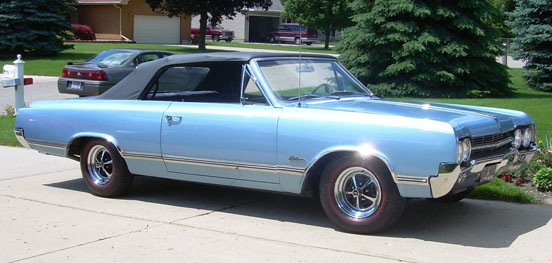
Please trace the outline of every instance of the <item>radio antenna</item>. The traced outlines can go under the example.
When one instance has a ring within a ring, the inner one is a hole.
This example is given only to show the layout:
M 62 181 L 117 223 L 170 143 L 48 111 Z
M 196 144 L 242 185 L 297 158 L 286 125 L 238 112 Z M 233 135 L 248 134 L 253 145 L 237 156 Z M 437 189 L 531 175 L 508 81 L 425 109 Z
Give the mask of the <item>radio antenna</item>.
M 302 51 L 301 53 L 302 45 L 302 29 L 300 24 L 299 29 L 299 65 L 298 70 L 299 68 L 299 74 L 298 78 L 299 82 L 298 95 L 298 107 L 301 107 L 301 85 L 302 61 Z

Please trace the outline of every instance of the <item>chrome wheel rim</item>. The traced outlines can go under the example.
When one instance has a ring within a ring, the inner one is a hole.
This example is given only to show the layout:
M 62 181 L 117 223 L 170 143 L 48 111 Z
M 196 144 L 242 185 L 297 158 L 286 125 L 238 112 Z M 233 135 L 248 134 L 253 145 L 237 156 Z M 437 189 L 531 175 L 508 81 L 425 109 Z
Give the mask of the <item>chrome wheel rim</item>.
M 91 148 L 88 156 L 87 165 L 88 172 L 91 178 L 93 183 L 100 186 L 106 185 L 110 181 L 112 177 L 113 167 L 113 162 L 112 157 L 107 148 L 101 145 L 96 145 Z
M 358 221 L 369 217 L 376 212 L 381 202 L 381 187 L 377 177 L 368 170 L 362 167 L 353 167 L 346 169 L 339 174 L 334 185 L 334 198 L 339 209 L 342 212 L 353 220 Z

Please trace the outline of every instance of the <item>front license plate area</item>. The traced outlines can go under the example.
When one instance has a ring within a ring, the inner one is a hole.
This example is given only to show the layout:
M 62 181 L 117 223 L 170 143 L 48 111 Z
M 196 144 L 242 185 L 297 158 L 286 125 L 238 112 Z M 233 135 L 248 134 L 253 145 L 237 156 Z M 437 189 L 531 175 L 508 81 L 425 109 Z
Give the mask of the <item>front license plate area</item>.
M 496 165 L 494 164 L 492 165 L 487 166 L 481 171 L 480 178 L 480 182 L 488 182 L 493 180 L 496 170 Z
M 77 90 L 83 90 L 83 86 L 84 86 L 82 82 L 72 81 L 68 81 L 67 83 L 67 87 L 68 89 Z

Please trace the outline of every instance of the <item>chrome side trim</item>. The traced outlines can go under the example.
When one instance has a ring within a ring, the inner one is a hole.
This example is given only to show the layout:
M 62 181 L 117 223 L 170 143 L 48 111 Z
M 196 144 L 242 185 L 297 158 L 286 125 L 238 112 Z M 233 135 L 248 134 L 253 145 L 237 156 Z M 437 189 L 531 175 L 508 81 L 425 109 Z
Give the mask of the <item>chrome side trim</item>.
M 429 180 L 428 178 L 415 177 L 409 176 L 400 176 L 400 175 L 396 177 L 397 182 L 406 183 L 423 184 L 427 184 Z
M 30 149 L 31 148 L 29 144 L 24 135 L 24 130 L 21 128 L 15 128 L 14 131 L 16 138 L 19 142 L 20 144 L 26 148 Z
M 293 173 L 298 175 L 302 175 L 305 173 L 305 169 L 296 167 L 284 166 L 278 166 L 259 164 L 244 163 L 240 162 L 235 162 L 215 160 L 194 158 L 190 158 L 177 156 L 162 156 L 162 159 L 167 162 L 183 164 L 200 165 L 214 167 L 218 167 L 234 169 L 240 169 L 255 170 L 265 172 L 269 172 L 278 173 L 276 172 Z
M 84 137 L 88 137 L 102 139 L 114 145 L 120 155 L 123 156 L 123 153 L 118 144 L 117 140 L 113 137 L 109 135 L 105 134 L 97 133 L 77 133 L 70 138 L 68 143 L 65 148 L 66 148 L 66 156 L 69 157 L 69 153 L 70 147 L 73 143 L 76 140 Z
M 147 154 L 139 153 L 127 152 L 123 152 L 122 155 L 124 158 L 139 159 L 145 160 L 162 161 L 162 159 L 161 155 L 155 154 Z
M 33 140 L 29 139 L 27 140 L 30 146 L 31 145 L 35 145 L 43 147 L 58 149 L 66 149 L 66 144 L 52 142 L 37 140 Z

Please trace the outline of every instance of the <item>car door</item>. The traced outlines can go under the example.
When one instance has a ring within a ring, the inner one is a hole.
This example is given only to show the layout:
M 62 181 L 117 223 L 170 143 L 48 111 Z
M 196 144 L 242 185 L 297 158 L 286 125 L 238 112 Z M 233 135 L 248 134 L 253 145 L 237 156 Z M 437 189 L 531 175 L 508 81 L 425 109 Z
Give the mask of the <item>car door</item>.
M 176 96 L 164 114 L 161 129 L 161 144 L 162 156 L 168 172 L 177 173 L 184 177 L 189 176 L 202 176 L 237 179 L 246 181 L 278 183 L 279 179 L 275 166 L 276 160 L 276 136 L 278 120 L 281 110 L 264 104 L 241 104 L 239 94 L 241 82 L 241 66 L 232 64 L 227 66 L 218 66 L 186 67 L 173 76 L 174 80 L 164 81 L 164 74 L 159 77 L 165 83 L 176 82 L 180 83 L 187 82 L 187 86 L 178 91 L 173 90 L 169 96 Z M 232 73 L 238 76 L 231 76 L 227 73 Z M 232 80 L 225 79 L 221 76 L 234 79 Z M 183 95 L 178 98 L 177 93 Z M 170 67 L 165 73 L 171 71 Z M 194 81 L 191 85 L 189 79 Z M 226 89 L 236 89 L 231 91 Z

